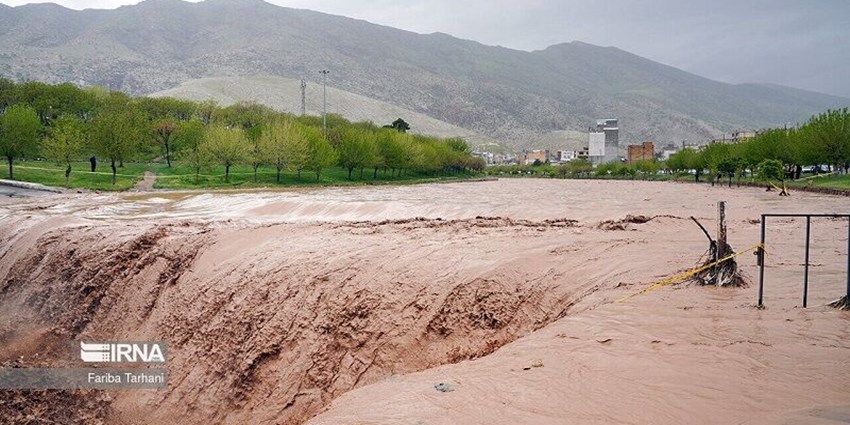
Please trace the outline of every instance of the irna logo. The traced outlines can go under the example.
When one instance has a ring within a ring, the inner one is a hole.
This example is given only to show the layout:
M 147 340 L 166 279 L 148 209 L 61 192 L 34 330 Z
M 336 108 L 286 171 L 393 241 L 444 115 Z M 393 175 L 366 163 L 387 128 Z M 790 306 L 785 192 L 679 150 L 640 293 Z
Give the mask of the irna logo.
M 118 362 L 139 363 L 165 363 L 165 351 L 162 343 L 141 342 L 123 343 L 90 343 L 80 342 L 80 357 L 83 362 L 100 363 L 114 363 Z

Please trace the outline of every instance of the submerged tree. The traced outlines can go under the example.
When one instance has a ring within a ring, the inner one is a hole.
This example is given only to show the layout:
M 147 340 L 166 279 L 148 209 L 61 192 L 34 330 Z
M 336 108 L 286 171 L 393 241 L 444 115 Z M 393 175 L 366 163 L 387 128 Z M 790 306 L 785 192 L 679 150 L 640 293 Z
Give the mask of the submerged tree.
M 772 187 L 780 190 L 779 196 L 788 196 L 789 194 L 785 186 L 784 179 L 785 181 L 785 176 L 782 162 L 774 159 L 769 159 L 761 162 L 758 166 L 759 177 L 768 184 L 767 190 L 770 191 Z M 782 186 L 781 190 L 773 184 L 772 180 L 776 180 L 780 182 Z

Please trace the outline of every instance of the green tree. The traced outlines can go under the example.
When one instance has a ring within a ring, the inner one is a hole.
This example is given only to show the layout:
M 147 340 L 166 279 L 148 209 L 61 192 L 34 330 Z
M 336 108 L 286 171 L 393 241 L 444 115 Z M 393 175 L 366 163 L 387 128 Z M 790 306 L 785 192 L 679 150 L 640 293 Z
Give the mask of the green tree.
M 200 170 L 212 161 L 207 152 L 203 147 L 205 141 L 205 137 L 203 123 L 200 119 L 194 118 L 189 121 L 183 122 L 178 125 L 178 130 L 179 138 L 183 141 L 182 148 L 177 154 L 181 161 L 191 166 L 195 173 L 195 184 L 199 183 Z
M 410 126 L 406 121 L 401 118 L 398 118 L 389 125 L 383 127 L 388 128 L 392 128 L 399 132 L 407 132 L 411 128 Z
M 265 127 L 260 140 L 261 154 L 263 161 L 273 165 L 277 169 L 276 182 L 280 182 L 281 171 L 292 162 L 290 147 L 293 146 L 292 139 L 298 138 L 303 140 L 303 137 L 297 133 L 292 121 L 288 119 L 277 119 L 269 125 Z
M 784 177 L 783 165 L 780 160 L 771 159 L 767 159 L 758 164 L 758 169 L 760 178 L 766 181 L 774 180 L 783 181 Z
M 296 170 L 298 179 L 300 179 L 302 170 L 306 169 L 310 164 L 310 140 L 313 138 L 321 138 L 321 130 L 317 127 L 310 127 L 297 123 L 293 123 L 291 129 L 290 137 L 286 139 L 284 148 L 290 167 Z
M 178 126 L 174 120 L 169 118 L 158 119 L 153 125 L 152 130 L 153 134 L 157 142 L 162 145 L 165 151 L 165 156 L 168 168 L 171 168 L 171 157 L 173 145 L 178 134 L 177 130 Z
M 348 171 L 348 179 L 351 180 L 352 171 L 356 168 L 361 168 L 361 179 L 362 177 L 362 168 L 372 164 L 377 153 L 377 149 L 373 133 L 367 130 L 363 130 L 355 128 L 348 128 L 343 134 L 338 146 L 337 147 L 337 153 L 340 165 Z
M 240 128 L 229 128 L 222 125 L 214 125 L 209 127 L 206 133 L 206 139 L 202 146 L 203 153 L 225 167 L 225 182 L 229 182 L 229 173 L 232 166 L 246 159 L 249 154 L 247 140 L 244 131 Z
M 850 113 L 847 108 L 837 110 L 831 110 L 813 117 L 804 127 L 804 133 L 810 140 L 819 157 L 832 166 L 843 167 L 850 161 Z
M 116 162 L 122 167 L 125 160 L 130 160 L 137 153 L 144 138 L 147 133 L 148 123 L 139 109 L 124 97 L 120 96 L 108 99 L 105 105 L 98 109 L 93 121 L 92 126 L 91 141 L 98 155 L 109 159 L 112 173 L 112 184 L 115 184 L 117 175 Z
M 323 137 L 315 132 L 309 132 L 307 139 L 308 153 L 306 163 L 304 168 L 316 172 L 316 181 L 320 180 L 321 171 L 325 168 L 332 165 L 336 162 L 336 154 L 328 141 Z
M 6 111 L 0 118 L 0 153 L 7 159 L 8 163 L 9 178 L 14 180 L 13 167 L 13 163 L 14 159 L 33 153 L 37 150 L 37 146 L 40 127 L 41 127 L 38 115 L 33 108 L 25 105 L 14 105 L 9 107 Z
M 48 135 L 42 143 L 42 154 L 48 159 L 66 165 L 65 174 L 65 186 L 69 187 L 69 178 L 72 171 L 72 163 L 81 153 L 87 142 L 84 123 L 77 119 L 71 118 L 62 118 L 53 122 Z
M 384 167 L 384 176 L 388 167 L 391 171 L 391 176 L 394 176 L 396 169 L 401 168 L 404 162 L 404 148 L 402 139 L 403 135 L 393 131 L 382 130 L 377 133 L 377 147 L 381 162 L 375 164 L 376 168 L 380 166 Z

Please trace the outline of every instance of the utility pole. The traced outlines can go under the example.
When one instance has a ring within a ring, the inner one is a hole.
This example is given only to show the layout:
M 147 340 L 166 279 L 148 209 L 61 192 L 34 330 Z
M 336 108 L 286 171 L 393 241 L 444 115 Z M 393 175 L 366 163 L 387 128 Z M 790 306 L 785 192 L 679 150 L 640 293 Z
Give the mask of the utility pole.
M 300 83 L 301 93 L 301 115 L 304 116 L 306 115 L 306 89 L 307 85 L 306 80 L 302 78 Z
M 323 130 L 326 138 L 327 136 L 327 122 L 326 118 L 327 114 L 326 99 L 326 83 L 327 75 L 331 72 L 328 70 L 322 70 L 318 71 L 323 75 Z

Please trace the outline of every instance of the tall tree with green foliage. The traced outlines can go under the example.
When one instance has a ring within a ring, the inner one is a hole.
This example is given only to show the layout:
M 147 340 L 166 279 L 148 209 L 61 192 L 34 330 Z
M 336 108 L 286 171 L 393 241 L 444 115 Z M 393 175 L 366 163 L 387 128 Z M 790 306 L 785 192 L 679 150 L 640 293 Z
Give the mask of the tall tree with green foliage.
M 395 176 L 395 170 L 402 167 L 404 159 L 404 148 L 402 140 L 404 136 L 394 131 L 382 130 L 377 133 L 377 148 L 380 158 L 380 162 L 375 164 L 375 172 L 378 167 L 383 167 L 385 176 L 388 167 L 391 171 L 391 176 Z
M 356 168 L 360 168 L 362 177 L 362 169 L 372 164 L 377 153 L 377 147 L 375 142 L 374 133 L 356 128 L 349 128 L 344 132 L 336 150 L 338 155 L 339 164 L 348 171 L 348 179 L 352 180 L 352 171 Z
M 308 153 L 305 169 L 308 169 L 316 173 L 316 180 L 319 181 L 321 173 L 323 169 L 332 165 L 336 162 L 336 153 L 327 140 L 318 133 L 313 131 L 308 133 L 307 141 Z
M 831 110 L 815 116 L 804 126 L 804 133 L 810 140 L 819 157 L 832 166 L 845 168 L 850 161 L 850 113 L 847 108 L 836 110 Z
M 41 147 L 42 154 L 48 159 L 66 165 L 65 174 L 65 186 L 69 188 L 69 178 L 72 171 L 72 164 L 74 160 L 78 158 L 87 142 L 87 136 L 84 123 L 78 119 L 65 117 L 54 121 L 51 126 L 48 135 L 44 140 Z
M 206 133 L 206 140 L 202 146 L 205 154 L 212 158 L 217 162 L 225 167 L 225 182 L 229 182 L 229 173 L 232 166 L 242 161 L 246 160 L 249 154 L 247 139 L 244 131 L 240 128 L 229 128 L 222 125 L 214 125 L 209 127 Z
M 140 110 L 124 96 L 111 96 L 104 105 L 99 108 L 93 120 L 92 125 L 91 141 L 98 155 L 109 160 L 112 173 L 112 185 L 116 183 L 117 170 L 116 165 L 123 166 L 123 161 L 132 159 L 139 150 L 142 142 L 148 133 L 147 129 L 149 124 Z
M 8 160 L 8 166 L 9 178 L 14 180 L 13 166 L 14 159 L 23 157 L 37 151 L 37 146 L 41 125 L 38 115 L 34 109 L 26 105 L 13 105 L 6 109 L 5 113 L 0 118 L 0 154 Z
M 171 118 L 163 118 L 154 122 L 152 129 L 153 134 L 157 142 L 163 146 L 167 165 L 170 169 L 171 165 L 171 158 L 173 146 L 177 137 L 178 133 L 177 131 L 178 127 L 177 123 Z
M 307 169 L 310 161 L 310 138 L 322 138 L 321 131 L 318 127 L 312 127 L 303 125 L 297 122 L 293 122 L 292 124 L 290 137 L 286 139 L 284 148 L 289 162 L 289 166 L 297 172 L 297 176 L 300 180 L 302 170 Z
M 274 166 L 276 170 L 276 181 L 280 183 L 281 174 L 282 170 L 291 164 L 290 151 L 290 139 L 300 138 L 301 134 L 296 134 L 292 120 L 287 119 L 278 119 L 265 127 L 260 139 L 261 154 L 263 161 Z
M 180 123 L 177 130 L 179 137 L 183 142 L 182 149 L 177 152 L 178 158 L 192 167 L 195 173 L 195 184 L 199 184 L 199 178 L 201 169 L 211 162 L 208 153 L 203 149 L 205 138 L 203 122 L 198 118 L 193 119 Z

